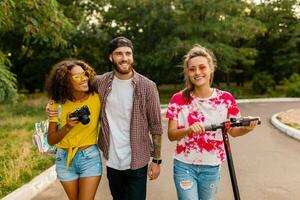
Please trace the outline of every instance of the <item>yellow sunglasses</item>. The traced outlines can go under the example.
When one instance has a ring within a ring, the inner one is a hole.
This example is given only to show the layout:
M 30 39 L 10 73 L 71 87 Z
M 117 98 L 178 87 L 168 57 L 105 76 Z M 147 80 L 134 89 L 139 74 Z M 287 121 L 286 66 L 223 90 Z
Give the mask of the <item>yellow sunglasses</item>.
M 89 79 L 89 73 L 86 71 L 83 72 L 79 74 L 72 75 L 72 79 L 77 82 L 80 82 L 85 78 Z

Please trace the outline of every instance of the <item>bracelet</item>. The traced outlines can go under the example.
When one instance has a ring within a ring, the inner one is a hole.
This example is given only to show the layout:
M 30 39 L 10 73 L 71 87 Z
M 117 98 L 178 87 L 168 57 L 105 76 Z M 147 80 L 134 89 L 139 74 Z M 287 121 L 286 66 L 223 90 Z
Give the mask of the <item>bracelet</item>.
M 152 161 L 153 162 L 157 164 L 161 164 L 162 162 L 162 160 L 161 159 L 157 159 L 153 158 Z

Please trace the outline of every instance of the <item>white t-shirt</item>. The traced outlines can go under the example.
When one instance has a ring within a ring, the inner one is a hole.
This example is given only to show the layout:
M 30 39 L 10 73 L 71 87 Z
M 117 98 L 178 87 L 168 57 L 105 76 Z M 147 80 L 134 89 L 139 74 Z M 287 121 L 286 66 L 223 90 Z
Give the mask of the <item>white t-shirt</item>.
M 119 170 L 123 170 L 130 169 L 131 157 L 130 134 L 130 128 L 131 116 L 133 104 L 133 92 L 134 90 L 131 79 L 127 80 L 120 80 L 115 75 L 112 84 L 112 89 L 110 93 L 107 98 L 106 107 L 106 112 L 110 130 L 109 158 L 107 162 L 107 166 Z

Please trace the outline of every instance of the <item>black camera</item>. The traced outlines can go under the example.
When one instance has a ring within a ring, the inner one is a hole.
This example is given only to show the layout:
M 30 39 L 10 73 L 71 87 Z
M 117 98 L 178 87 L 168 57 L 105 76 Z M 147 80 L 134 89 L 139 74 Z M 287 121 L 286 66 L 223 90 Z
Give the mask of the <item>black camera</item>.
M 85 125 L 89 123 L 90 121 L 90 117 L 89 119 L 90 112 L 88 106 L 85 105 L 77 109 L 71 113 L 70 113 L 69 117 L 71 118 L 72 117 L 77 117 L 80 122 Z

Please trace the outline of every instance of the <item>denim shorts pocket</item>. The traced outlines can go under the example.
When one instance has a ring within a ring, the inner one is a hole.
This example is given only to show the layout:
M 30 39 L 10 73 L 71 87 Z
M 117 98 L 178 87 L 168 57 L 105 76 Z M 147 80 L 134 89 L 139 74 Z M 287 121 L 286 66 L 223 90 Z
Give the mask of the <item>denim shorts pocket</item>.
M 93 150 L 84 153 L 84 158 L 88 160 L 90 159 L 97 158 L 99 157 L 100 153 L 98 149 L 96 148 L 91 149 Z
M 66 152 L 64 150 L 60 149 L 58 149 L 56 153 L 56 157 L 55 157 L 57 161 L 59 161 L 63 160 L 66 156 Z

